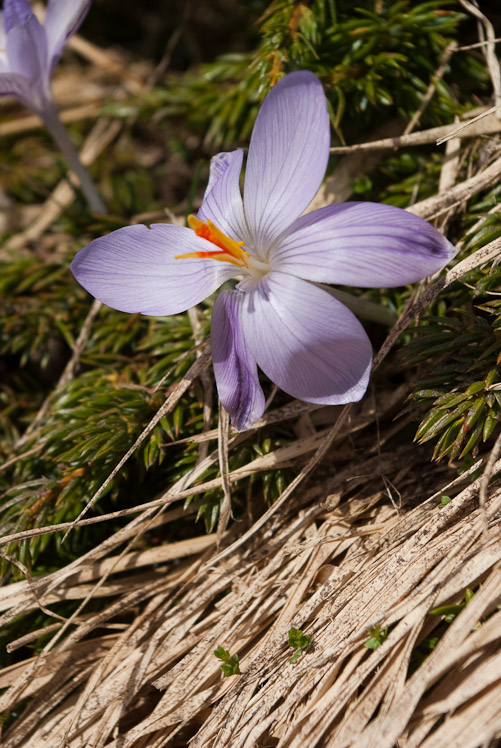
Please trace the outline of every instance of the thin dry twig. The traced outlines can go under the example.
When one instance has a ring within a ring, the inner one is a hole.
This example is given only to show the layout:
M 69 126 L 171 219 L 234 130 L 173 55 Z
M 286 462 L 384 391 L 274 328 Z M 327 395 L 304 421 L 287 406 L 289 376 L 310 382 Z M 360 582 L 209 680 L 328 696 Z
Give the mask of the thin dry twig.
M 378 367 L 389 351 L 398 337 L 407 327 L 438 295 L 444 289 L 473 269 L 497 258 L 501 251 L 501 240 L 499 237 L 460 262 L 432 285 L 423 289 L 418 299 L 410 305 L 392 329 L 374 359 L 373 369 Z
M 17 135 L 39 129 L 43 124 L 38 115 L 26 115 L 21 117 L 17 117 L 10 121 L 0 123 L 0 137 L 5 137 Z M 69 124 L 75 122 L 79 122 L 86 119 L 94 119 L 98 117 L 100 113 L 100 106 L 96 103 L 91 103 L 80 106 L 64 109 L 60 112 L 60 119 L 65 124 Z
M 155 415 L 142 432 L 131 447 L 119 462 L 104 482 L 91 498 L 72 525 L 73 528 L 94 504 L 105 489 L 111 482 L 123 466 L 141 443 L 145 440 L 162 418 L 172 411 L 182 396 L 201 372 L 209 366 L 211 358 L 210 350 L 206 350 L 192 365 L 180 381 L 176 385 L 171 392 L 164 403 L 159 409 Z M 71 527 L 67 531 L 63 539 L 64 541 L 70 531 Z
M 330 149 L 332 155 L 345 155 L 357 152 L 366 152 L 376 150 L 390 150 L 394 148 L 401 148 L 425 145 L 435 143 L 439 145 L 450 137 L 456 137 L 467 138 L 498 133 L 501 129 L 501 125 L 495 115 L 497 108 L 493 107 L 485 110 L 458 128 L 456 124 L 446 125 L 432 128 L 405 135 L 401 135 L 347 146 L 337 146 Z
M 436 141 L 436 145 L 440 145 L 452 138 L 457 137 L 465 137 L 465 131 L 468 133 L 472 133 L 472 125 L 487 117 L 494 113 L 499 120 L 498 114 L 500 110 L 499 106 L 496 105 L 481 113 L 462 125 L 454 127 L 450 132 L 443 136 L 439 137 Z
M 227 527 L 231 514 L 231 493 L 229 477 L 228 445 L 229 437 L 229 426 L 230 420 L 228 414 L 219 402 L 219 423 L 218 446 L 218 454 L 223 495 L 223 499 L 220 509 L 220 514 L 217 529 L 218 545 Z
M 484 471 L 481 477 L 479 497 L 479 502 L 482 514 L 484 533 L 487 533 L 488 527 L 488 519 L 486 511 L 488 485 L 494 474 L 496 465 L 501 454 L 501 432 L 497 438 L 486 462 Z
M 436 91 L 437 84 L 442 78 L 448 67 L 451 56 L 457 50 L 457 43 L 453 42 L 444 49 L 439 62 L 439 66 L 433 75 L 429 86 L 418 109 L 414 114 L 405 128 L 402 136 L 404 137 L 413 131 L 415 127 Z
M 16 250 L 38 239 L 75 199 L 75 192 L 72 185 L 78 185 L 76 177 L 70 172 L 67 179 L 63 179 L 55 189 L 42 207 L 38 216 L 28 228 L 6 241 L 6 248 Z M 100 119 L 96 124 L 87 138 L 80 154 L 80 158 L 85 167 L 91 165 L 118 134 L 121 128 L 121 123 L 116 121 L 110 122 L 105 119 Z
M 501 119 L 501 70 L 499 61 L 497 57 L 495 48 L 496 38 L 494 27 L 491 22 L 483 12 L 479 9 L 478 5 L 475 1 L 465 0 L 460 0 L 462 6 L 479 20 L 479 27 L 485 31 L 486 39 L 481 38 L 481 41 L 486 43 L 483 49 L 493 88 L 494 96 L 498 119 Z
M 313 471 L 326 454 L 334 439 L 343 427 L 351 409 L 351 404 L 347 404 L 342 410 L 335 424 L 324 437 L 320 445 L 313 456 L 299 474 L 284 491 L 279 498 L 254 524 L 247 532 L 235 541 L 233 545 L 228 547 L 212 560 L 211 563 L 218 563 L 241 547 L 263 527 L 277 512 L 285 503 L 296 489 Z
M 466 51 L 471 49 L 480 48 L 485 46 L 491 43 L 491 41 L 484 40 L 484 41 L 477 42 L 469 45 L 463 45 L 457 48 L 457 51 Z M 492 40 L 495 44 L 501 41 L 501 37 L 497 37 Z
M 200 378 L 203 388 L 204 393 L 203 412 L 203 427 L 201 436 L 207 433 L 210 429 L 212 414 L 213 387 L 211 375 L 207 369 L 201 373 Z M 201 341 L 201 325 L 196 307 L 192 307 L 188 311 L 189 320 L 193 330 L 195 341 L 200 345 Z M 197 462 L 200 463 L 207 457 L 208 451 L 208 441 L 203 440 L 200 443 L 198 454 Z M 196 353 L 198 358 L 201 354 L 201 350 L 199 347 Z
M 445 192 L 439 194 L 426 199 L 408 208 L 408 211 L 423 218 L 429 218 L 440 214 L 449 208 L 454 204 L 469 199 L 479 192 L 496 184 L 501 175 L 501 158 L 497 158 L 489 167 Z
M 107 72 L 116 75 L 119 79 L 124 88 L 132 94 L 136 94 L 140 92 L 144 85 L 143 80 L 137 75 L 114 53 L 100 47 L 79 35 L 75 33 L 69 40 L 68 47 L 79 54 L 91 63 Z

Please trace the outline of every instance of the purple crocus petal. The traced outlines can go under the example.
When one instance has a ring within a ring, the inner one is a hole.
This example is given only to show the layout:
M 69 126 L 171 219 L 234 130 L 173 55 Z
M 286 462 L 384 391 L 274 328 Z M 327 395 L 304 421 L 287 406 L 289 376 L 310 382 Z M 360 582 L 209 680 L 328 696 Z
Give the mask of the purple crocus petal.
M 219 294 L 213 308 L 211 328 L 211 336 L 213 364 L 219 398 L 226 411 L 230 414 L 233 426 L 238 430 L 246 430 L 262 415 L 265 405 L 264 395 L 259 382 L 256 362 L 249 349 L 243 336 L 241 319 L 244 296 L 234 291 L 226 291 Z
M 0 11 L 0 72 L 9 72 L 9 67 L 6 52 L 6 33 L 5 28 L 4 15 L 2 11 Z
M 135 225 L 122 228 L 92 242 L 76 254 L 71 266 L 72 272 L 79 283 L 98 299 L 112 308 L 126 312 L 140 312 L 148 315 L 161 316 L 179 313 L 200 302 L 212 293 L 224 282 L 235 274 L 235 266 L 209 259 L 189 258 L 175 259 L 177 255 L 193 252 L 205 251 L 215 248 L 209 242 L 196 236 L 192 230 L 182 227 L 164 224 L 153 224 L 150 229 L 143 225 Z
M 360 400 L 366 391 L 371 366 L 372 352 L 370 341 L 359 321 L 343 304 L 321 289 L 294 276 L 279 272 L 271 272 L 266 278 L 258 282 L 254 290 L 244 295 L 245 309 L 243 328 L 246 342 L 258 365 L 272 381 L 289 394 L 304 401 L 323 404 L 340 404 Z
M 4 7 L 3 11 L 5 30 L 8 34 L 13 27 L 26 21 L 32 13 L 32 8 L 29 0 L 4 0 Z
M 0 47 L 0 74 L 9 73 L 10 71 L 8 62 L 7 57 L 5 53 L 2 53 L 2 49 L 5 49 L 5 47 Z M 0 44 L 2 43 L 0 39 Z
M 397 207 L 367 202 L 354 202 L 325 207 L 303 216 L 296 221 L 273 255 L 273 267 L 311 281 L 367 287 L 393 287 L 415 282 L 443 268 L 456 255 L 456 250 L 444 236 L 426 221 Z
M 44 29 L 32 12 L 27 19 L 19 23 L 7 31 L 6 46 L 7 56 L 11 72 L 25 76 L 30 82 L 35 83 L 47 73 L 47 43 Z
M 50 68 L 52 69 L 57 62 L 67 41 L 77 30 L 83 21 L 91 5 L 91 0 L 49 0 L 46 13 L 44 25 L 46 30 Z
M 199 219 L 205 221 L 210 220 L 224 233 L 236 241 L 245 240 L 247 232 L 239 183 L 239 179 L 242 168 L 243 156 L 243 150 L 239 149 L 232 152 L 221 153 L 214 156 L 211 160 L 209 183 L 201 206 L 198 215 Z
M 242 164 L 243 150 L 238 148 L 237 150 L 228 152 L 221 152 L 213 156 L 210 161 L 209 177 L 204 196 L 204 200 L 217 182 L 234 160 L 240 158 L 240 169 Z
M 330 134 L 329 120 L 323 88 L 317 77 L 309 71 L 297 71 L 286 76 L 274 87 L 266 98 L 258 114 L 251 138 L 245 178 L 244 196 L 245 216 L 256 247 L 267 247 L 304 211 L 315 195 L 323 179 L 329 156 Z
M 29 84 L 25 77 L 18 74 L 4 73 L 0 71 L 0 96 L 12 95 L 24 101 L 29 99 Z

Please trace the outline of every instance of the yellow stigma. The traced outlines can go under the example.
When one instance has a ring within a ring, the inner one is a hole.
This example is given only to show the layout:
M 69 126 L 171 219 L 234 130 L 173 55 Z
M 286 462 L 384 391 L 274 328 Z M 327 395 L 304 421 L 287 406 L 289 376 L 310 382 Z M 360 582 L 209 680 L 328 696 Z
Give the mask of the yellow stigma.
M 175 259 L 188 258 L 209 258 L 230 263 L 239 267 L 248 267 L 247 259 L 250 254 L 243 249 L 244 241 L 237 242 L 227 236 L 222 232 L 208 219 L 205 223 L 191 214 L 188 218 L 189 227 L 195 231 L 196 235 L 209 241 L 220 249 L 216 251 L 200 251 L 176 256 Z

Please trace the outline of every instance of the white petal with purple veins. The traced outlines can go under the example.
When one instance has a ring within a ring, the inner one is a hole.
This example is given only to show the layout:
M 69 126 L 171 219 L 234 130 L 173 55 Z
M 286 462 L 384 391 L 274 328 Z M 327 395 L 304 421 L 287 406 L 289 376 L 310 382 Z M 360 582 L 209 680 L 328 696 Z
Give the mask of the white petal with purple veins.
M 246 228 L 242 200 L 239 183 L 239 179 L 242 168 L 243 150 L 239 149 L 232 152 L 218 154 L 211 159 L 210 177 L 209 182 L 202 204 L 198 213 L 198 219 L 205 221 L 210 220 L 225 234 L 236 241 L 246 241 L 248 232 Z
M 228 167 L 232 165 L 234 159 L 239 160 L 241 170 L 243 151 L 241 148 L 230 152 L 221 152 L 214 155 L 210 160 L 209 177 L 203 199 L 205 200 L 215 184 L 225 172 Z
M 265 100 L 259 112 L 251 138 L 245 178 L 244 195 L 245 216 L 256 247 L 261 253 L 304 211 L 315 195 L 323 179 L 329 156 L 330 129 L 325 97 L 321 83 L 315 75 L 308 71 L 298 71 L 290 74 L 277 83 Z
M 286 392 L 304 401 L 325 404 L 341 404 L 362 399 L 367 387 L 372 359 L 371 344 L 360 322 L 343 304 L 319 288 L 296 277 L 279 272 L 273 272 L 257 283 L 254 291 L 244 295 L 243 329 L 246 341 L 259 366 L 269 378 Z
M 9 67 L 6 52 L 6 35 L 4 17 L 4 13 L 0 10 L 0 72 L 9 72 Z
M 24 101 L 29 98 L 30 92 L 28 81 L 25 77 L 18 74 L 10 73 L 4 73 L 0 72 L 0 96 L 9 95 L 14 96 Z
M 265 400 L 259 381 L 256 363 L 243 336 L 241 314 L 242 316 L 244 296 L 234 291 L 224 291 L 218 297 L 213 308 L 211 328 L 211 337 L 213 364 L 219 398 L 223 406 L 230 415 L 233 426 L 239 430 L 246 430 L 262 415 L 265 405 Z
M 424 220 L 396 207 L 373 203 L 354 202 L 325 207 L 303 216 L 296 221 L 273 255 L 272 267 L 312 281 L 364 287 L 392 287 L 415 282 L 441 269 L 454 257 L 456 250 L 440 232 Z
M 33 13 L 26 20 L 16 25 L 7 32 L 6 39 L 6 48 L 9 67 L 12 72 L 24 76 L 32 83 L 36 83 L 41 79 L 44 83 L 48 78 L 49 74 L 47 66 L 47 43 L 44 29 Z
M 5 31 L 8 32 L 15 26 L 24 22 L 29 18 L 33 11 L 29 0 L 4 0 L 3 11 Z
M 203 251 L 214 247 L 208 242 L 196 236 L 194 232 L 187 228 L 164 224 L 153 224 L 150 229 L 143 225 L 124 227 L 94 241 L 78 252 L 71 265 L 72 272 L 79 283 L 98 299 L 114 309 L 127 312 L 140 312 L 147 315 L 161 316 L 180 313 L 203 300 L 235 274 L 235 267 L 215 260 L 194 258 L 175 259 L 177 255 Z
M 51 70 L 57 62 L 67 41 L 77 30 L 84 19 L 91 5 L 91 0 L 49 0 L 45 17 L 44 25 L 47 37 L 49 61 Z

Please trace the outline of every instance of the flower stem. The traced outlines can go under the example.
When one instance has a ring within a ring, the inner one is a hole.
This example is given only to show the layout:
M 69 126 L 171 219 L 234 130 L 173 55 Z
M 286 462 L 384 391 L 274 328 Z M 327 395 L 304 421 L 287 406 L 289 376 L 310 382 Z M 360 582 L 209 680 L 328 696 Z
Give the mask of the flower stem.
M 56 107 L 51 101 L 39 113 L 43 120 L 46 126 L 79 182 L 80 187 L 92 211 L 99 213 L 106 213 L 106 207 L 89 173 L 81 161 L 79 155 L 59 117 Z

